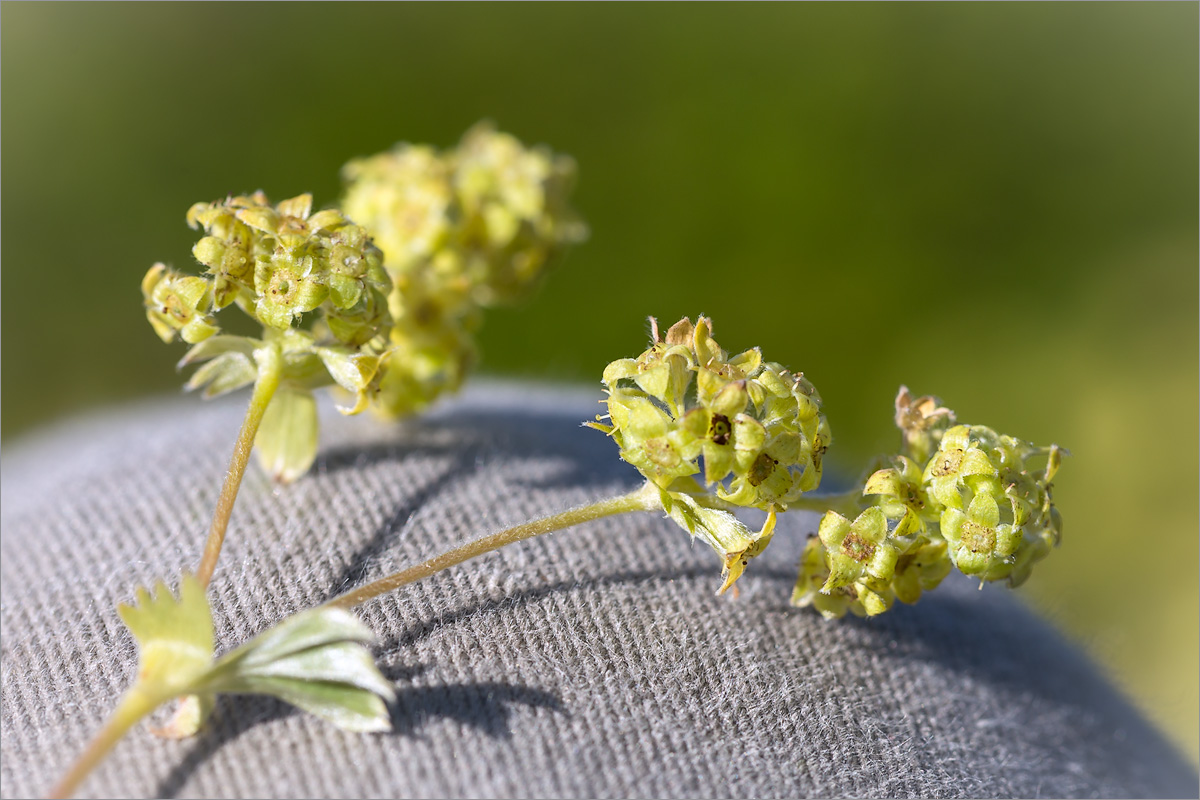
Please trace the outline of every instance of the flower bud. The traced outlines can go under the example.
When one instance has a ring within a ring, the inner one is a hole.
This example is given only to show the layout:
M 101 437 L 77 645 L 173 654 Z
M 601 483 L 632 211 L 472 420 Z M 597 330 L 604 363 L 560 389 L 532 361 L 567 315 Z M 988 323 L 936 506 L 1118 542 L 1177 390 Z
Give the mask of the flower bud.
M 946 428 L 953 424 L 955 420 L 954 412 L 940 405 L 938 398 L 929 395 L 914 399 L 907 387 L 902 385 L 895 400 L 895 422 L 903 434 L 905 453 L 914 460 L 920 462 L 926 461 L 932 451 L 936 449 Z

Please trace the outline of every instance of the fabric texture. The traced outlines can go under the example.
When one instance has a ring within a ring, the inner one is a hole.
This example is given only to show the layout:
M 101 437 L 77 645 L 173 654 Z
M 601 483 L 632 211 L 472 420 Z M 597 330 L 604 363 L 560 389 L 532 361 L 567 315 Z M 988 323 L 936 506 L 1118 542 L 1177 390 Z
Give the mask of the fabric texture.
M 1197 796 L 1197 776 L 1083 657 L 1002 588 L 953 579 L 912 607 L 900 606 L 878 619 L 829 621 L 787 605 L 803 541 L 817 526 L 815 514 L 784 514 L 771 548 L 750 565 L 737 598 L 714 596 L 720 582 L 717 556 L 659 514 L 637 513 L 602 520 L 509 547 L 362 606 L 358 615 L 378 633 L 377 657 L 398 691 L 391 734 L 349 734 L 268 698 L 222 697 L 207 730 L 190 741 L 161 741 L 141 727 L 125 739 L 81 788 L 84 796 L 373 797 Z M 246 397 L 206 404 L 191 398 L 134 407 L 64 424 L 5 449 L 2 488 L 2 792 L 5 798 L 43 794 L 97 731 L 136 670 L 136 649 L 114 611 L 140 585 L 195 567 Z M 211 592 L 220 653 L 289 614 L 486 532 L 635 488 L 640 479 L 602 434 L 579 425 L 598 411 L 599 392 L 491 382 L 481 383 L 423 418 L 395 425 L 323 412 L 322 447 L 312 473 L 289 487 L 274 487 L 253 464 L 244 482 Z

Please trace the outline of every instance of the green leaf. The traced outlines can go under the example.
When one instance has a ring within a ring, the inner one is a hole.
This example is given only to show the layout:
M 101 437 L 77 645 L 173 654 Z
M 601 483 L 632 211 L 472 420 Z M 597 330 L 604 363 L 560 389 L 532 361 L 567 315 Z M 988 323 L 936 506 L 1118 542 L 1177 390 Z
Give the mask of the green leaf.
M 148 694 L 166 700 L 178 695 L 190 693 L 191 685 L 212 665 L 214 649 L 212 620 L 204 588 L 194 576 L 186 573 L 182 578 L 179 598 L 175 596 L 161 579 L 156 585 L 153 595 L 144 588 L 138 588 L 136 605 L 121 604 L 117 609 L 120 617 L 138 642 L 139 650 L 138 687 Z
M 255 447 L 260 465 L 275 481 L 289 483 L 306 473 L 315 459 L 318 443 L 318 421 L 315 397 L 312 392 L 285 387 L 278 391 L 268 406 L 255 439 Z
M 390 729 L 390 718 L 384 700 L 394 699 L 394 688 L 379 672 L 364 644 L 374 639 L 371 631 L 350 613 L 339 609 L 322 607 L 297 614 L 220 659 L 205 681 L 204 689 L 211 692 L 268 694 L 321 717 L 344 729 L 355 731 L 377 731 Z
M 375 693 L 340 682 L 294 679 L 276 677 L 268 678 L 249 677 L 242 685 L 241 689 L 225 689 L 229 692 L 240 692 L 270 695 L 323 719 L 345 730 L 353 732 L 379 732 L 391 730 L 390 714 L 384 701 Z

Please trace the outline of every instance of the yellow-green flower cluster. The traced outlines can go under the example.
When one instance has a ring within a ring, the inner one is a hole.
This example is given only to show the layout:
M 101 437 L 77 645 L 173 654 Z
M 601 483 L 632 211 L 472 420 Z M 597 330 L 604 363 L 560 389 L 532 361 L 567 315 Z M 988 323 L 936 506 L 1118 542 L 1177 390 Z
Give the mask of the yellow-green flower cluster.
M 1006 579 L 1013 587 L 1026 580 L 1034 563 L 1047 555 L 1061 538 L 1062 520 L 1051 499 L 1051 482 L 1060 464 L 1063 451 L 1055 445 L 1041 448 L 982 426 L 951 425 L 955 416 L 929 396 L 913 401 L 904 387 L 897 401 L 897 418 L 908 454 L 892 458 L 892 466 L 869 475 L 862 493 L 871 504 L 852 521 L 830 510 L 822 520 L 817 538 L 809 540 L 793 599 L 796 605 L 812 605 L 827 617 L 839 617 L 848 610 L 861 616 L 885 612 L 897 598 L 906 603 L 916 603 L 922 592 L 936 587 L 953 567 L 987 581 Z M 923 466 L 911 457 L 925 453 Z M 1035 467 L 1032 462 L 1045 458 L 1043 466 Z
M 957 426 L 947 430 L 923 474 L 934 507 L 940 510 L 940 531 L 948 546 L 950 560 L 965 574 L 977 574 L 987 580 L 1007 579 L 1013 587 L 1027 580 L 1032 564 L 1043 557 L 1061 541 L 1062 519 L 1052 501 L 1050 483 L 1060 465 L 1062 450 L 1055 445 L 1043 449 L 1009 436 L 999 435 L 984 426 Z M 1047 464 L 1040 470 L 1031 469 L 1029 460 L 1045 455 Z
M 586 230 L 566 204 L 574 173 L 573 161 L 542 148 L 525 148 L 514 138 L 482 124 L 469 131 L 457 148 L 441 154 L 428 147 L 408 145 L 346 165 L 347 192 L 343 209 L 312 210 L 312 197 L 306 194 L 272 205 L 262 192 L 192 206 L 186 220 L 205 234 L 192 249 L 205 274 L 188 276 L 156 263 L 144 278 L 142 288 L 148 320 L 164 342 L 180 338 L 194 346 L 182 363 L 203 363 L 188 385 L 212 396 L 254 383 L 268 362 L 280 373 L 279 387 L 270 402 L 256 441 L 260 460 L 281 481 L 302 475 L 315 458 L 317 422 L 312 390 L 334 382 L 355 396 L 355 403 L 342 411 L 355 414 L 370 406 L 390 417 L 418 411 L 446 392 L 457 390 L 477 359 L 473 337 L 486 306 L 517 300 L 532 287 L 567 244 L 583 239 Z M 214 314 L 233 304 L 264 326 L 261 339 L 223 334 Z
M 206 234 L 193 248 L 193 256 L 206 268 L 204 276 L 183 275 L 156 263 L 147 273 L 142 286 L 148 319 L 163 341 L 171 342 L 177 334 L 194 345 L 221 331 L 212 314 L 234 303 L 265 327 L 286 332 L 311 312 L 318 312 L 321 329 L 333 343 L 356 348 L 373 341 L 384 342 L 390 323 L 386 300 L 392 284 L 382 265 L 382 257 L 363 228 L 350 222 L 340 211 L 330 209 L 311 214 L 312 196 L 305 194 L 272 206 L 262 192 L 211 203 L 197 203 L 186 215 L 192 228 L 203 227 Z
M 307 313 L 320 310 L 322 321 L 336 342 L 355 348 L 387 334 L 390 323 L 386 300 L 392 284 L 383 266 L 381 252 L 372 244 L 366 230 L 334 208 L 312 213 L 312 197 L 307 193 L 272 206 L 263 193 L 194 205 L 186 216 L 192 228 L 203 228 L 206 235 L 193 247 L 193 254 L 211 276 L 213 309 L 221 309 L 236 301 L 264 326 L 286 330 Z
M 304 472 L 315 458 L 317 422 L 312 389 L 335 383 L 356 395 L 355 405 L 342 411 L 353 414 L 363 410 L 378 387 L 380 359 L 390 345 L 391 317 L 387 306 L 392 283 L 366 230 L 335 209 L 312 212 L 312 197 L 306 194 L 272 205 L 262 192 L 194 205 L 187 214 L 188 223 L 206 234 L 193 247 L 193 255 L 204 268 L 203 275 L 185 275 L 156 263 L 144 277 L 142 289 L 148 319 L 159 336 L 168 343 L 178 336 L 193 346 L 180 365 L 202 364 L 188 382 L 188 389 L 202 388 L 209 398 L 256 382 L 267 363 L 280 380 L 258 432 L 257 451 L 264 466 L 279 480 L 290 481 Z M 261 338 L 221 333 L 215 314 L 234 304 L 262 326 Z
M 710 319 L 701 316 L 695 324 L 686 318 L 674 324 L 662 338 L 652 319 L 653 339 L 648 349 L 638 357 L 614 361 L 604 371 L 608 415 L 589 425 L 610 435 L 620 448 L 620 456 L 661 489 L 664 509 L 684 528 L 706 540 L 724 560 L 728 587 L 741 573 L 748 559 L 762 550 L 773 529 L 775 513 L 818 486 L 822 471 L 822 457 L 832 438 L 815 387 L 801 375 L 794 375 L 775 362 L 766 362 L 757 348 L 731 356 L 713 339 Z M 754 535 L 717 506 L 758 508 L 770 512 L 763 530 Z M 703 459 L 703 480 L 712 490 L 711 494 L 692 477 L 700 474 Z
M 484 307 L 521 300 L 540 279 L 554 259 L 571 243 L 582 240 L 587 231 L 566 202 L 576 173 L 573 160 L 543 148 L 525 148 L 518 140 L 483 123 L 470 130 L 456 148 L 441 154 L 430 147 L 401 144 L 388 153 L 350 162 L 343 170 L 348 185 L 342 208 L 371 231 L 382 250 L 394 287 L 388 301 L 393 322 L 378 402 L 381 412 L 401 416 L 426 406 L 444 392 L 456 390 L 477 359 L 473 334 L 479 328 Z

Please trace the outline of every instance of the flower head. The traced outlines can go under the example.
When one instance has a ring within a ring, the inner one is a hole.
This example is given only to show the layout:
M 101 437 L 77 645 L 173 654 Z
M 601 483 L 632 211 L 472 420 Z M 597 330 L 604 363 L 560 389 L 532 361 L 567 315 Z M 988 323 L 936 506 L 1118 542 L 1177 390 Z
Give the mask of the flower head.
M 695 324 L 686 318 L 675 324 L 662 338 L 654 324 L 651 346 L 637 359 L 623 359 L 609 364 L 604 373 L 610 424 L 592 424 L 612 436 L 621 450 L 621 457 L 662 488 L 669 488 L 675 480 L 700 473 L 699 458 L 704 459 L 704 480 L 722 501 L 739 506 L 786 510 L 787 504 L 819 485 L 823 455 L 831 439 L 827 421 L 820 411 L 820 397 L 810 382 L 772 362 L 765 362 L 757 347 L 730 357 L 713 339 L 710 320 L 701 316 Z
M 709 543 L 721 556 L 726 579 L 723 591 L 742 573 L 749 559 L 763 551 L 773 530 L 775 513 L 819 485 L 823 455 L 831 439 L 816 390 L 802 375 L 793 375 L 778 364 L 764 361 L 757 347 L 731 356 L 713 339 L 711 321 L 701 316 L 695 324 L 685 317 L 661 335 L 653 318 L 651 346 L 639 356 L 610 363 L 603 374 L 609 414 L 588 425 L 612 436 L 623 458 L 663 491 L 663 508 L 685 529 Z M 720 518 L 680 510 L 716 506 L 757 508 L 768 512 L 768 521 L 756 535 L 722 509 Z M 692 477 L 702 474 L 708 490 Z
M 487 305 L 512 302 L 521 298 L 539 279 L 555 256 L 567 245 L 584 240 L 588 231 L 567 203 L 575 179 L 575 161 L 543 147 L 527 148 L 513 136 L 497 131 L 486 121 L 467 132 L 452 157 L 454 191 L 463 216 L 458 236 L 465 267 L 480 303 Z
M 911 533 L 924 533 L 930 524 L 936 524 L 939 519 L 939 511 L 935 503 L 931 501 L 924 487 L 921 468 L 906 456 L 893 456 L 893 467 L 877 470 L 868 477 L 863 489 L 863 495 L 871 497 L 888 519 L 897 521 L 900 535 Z
M 890 608 L 894 595 L 889 585 L 894 575 L 898 559 L 910 543 L 889 531 L 886 517 L 878 507 L 872 507 L 861 513 L 853 522 L 832 511 L 826 513 L 820 525 L 818 535 L 826 550 L 830 573 L 820 591 L 826 594 L 835 589 L 850 586 L 868 616 L 882 613 Z
M 178 335 L 193 346 L 179 365 L 200 364 L 187 385 L 189 389 L 203 388 L 207 398 L 254 383 L 269 372 L 273 386 L 256 439 L 258 459 L 276 480 L 289 481 L 306 471 L 316 455 L 317 418 L 312 390 L 335 383 L 354 394 L 357 401 L 341 410 L 354 414 L 364 409 L 378 389 L 381 358 L 388 348 L 391 318 L 387 302 L 392 282 L 366 230 L 335 209 L 313 212 L 311 195 L 304 194 L 272 205 L 263 192 L 195 205 L 186 213 L 189 226 L 205 231 L 192 253 L 205 269 L 201 276 L 181 275 L 156 264 L 146 274 L 142 287 L 149 321 L 161 338 L 168 342 Z M 220 333 L 214 315 L 234 304 L 262 326 L 261 338 Z
M 947 544 L 950 558 L 963 573 L 978 574 L 989 580 L 1008 578 L 1014 585 L 1024 580 L 1032 563 L 1045 555 L 1061 538 L 1061 517 L 1051 502 L 1051 481 L 1060 464 L 1063 451 L 1055 445 L 1041 448 L 982 426 L 960 425 L 947 429 L 924 471 L 924 484 L 929 496 L 940 505 L 940 534 Z M 1039 470 L 1030 462 L 1044 456 L 1048 462 Z
M 376 408 L 393 417 L 421 409 L 443 393 L 456 390 L 478 359 L 472 335 L 480 327 L 483 308 L 516 301 L 527 295 L 567 245 L 582 240 L 587 232 L 567 203 L 574 175 L 573 161 L 543 148 L 527 148 L 514 138 L 482 123 L 467 133 L 457 148 L 442 153 L 426 146 L 399 144 L 390 152 L 350 162 L 343 169 L 346 187 L 343 209 L 373 232 L 394 285 L 387 302 L 393 323 Z
M 237 299 L 262 325 L 277 329 L 289 328 L 306 314 L 320 309 L 324 326 L 340 344 L 359 346 L 386 333 L 390 322 L 386 299 L 392 283 L 382 265 L 382 256 L 362 227 L 353 223 L 339 211 L 333 209 L 312 213 L 312 195 L 301 195 L 272 206 L 262 192 L 253 195 L 194 205 L 187 215 L 190 226 L 203 228 L 207 235 L 192 249 L 211 277 L 215 308 L 222 308 Z
M 951 425 L 955 415 L 931 396 L 914 400 L 903 386 L 896 401 L 896 422 L 905 434 L 904 454 L 890 458 L 891 465 L 871 472 L 864 484 L 859 504 L 866 507 L 853 521 L 830 510 L 822 520 L 818 538 L 810 540 L 802 560 L 792 604 L 815 606 L 825 617 L 839 617 L 848 612 L 870 616 L 887 610 L 895 599 L 914 604 L 923 592 L 936 588 L 953 567 L 987 581 L 1006 580 L 1014 587 L 1027 579 L 1034 563 L 1045 557 L 1061 538 L 1062 519 L 1051 498 L 1051 484 L 1065 451 L 1057 446 L 1041 447 L 978 425 Z

